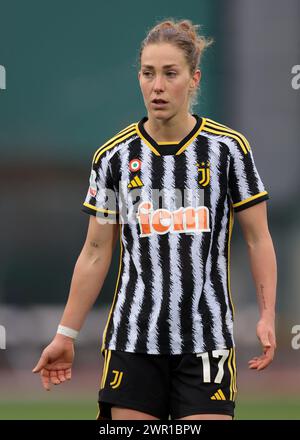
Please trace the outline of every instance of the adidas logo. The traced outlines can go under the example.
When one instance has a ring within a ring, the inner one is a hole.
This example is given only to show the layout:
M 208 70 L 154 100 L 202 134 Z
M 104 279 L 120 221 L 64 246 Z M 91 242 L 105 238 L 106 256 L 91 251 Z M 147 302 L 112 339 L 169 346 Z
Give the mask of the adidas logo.
M 128 188 L 138 187 L 143 186 L 143 184 L 139 177 L 136 175 L 131 181 L 128 185 Z
M 218 389 L 210 399 L 213 400 L 226 400 L 225 396 L 224 395 L 224 394 L 221 389 Z

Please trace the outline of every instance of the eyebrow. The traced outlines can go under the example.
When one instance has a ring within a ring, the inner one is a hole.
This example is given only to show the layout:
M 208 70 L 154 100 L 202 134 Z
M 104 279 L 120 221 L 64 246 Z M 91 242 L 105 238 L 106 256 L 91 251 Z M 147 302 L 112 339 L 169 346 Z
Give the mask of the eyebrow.
M 178 65 L 174 64 L 170 64 L 168 65 L 164 65 L 163 68 L 167 69 L 173 67 L 179 67 Z M 154 67 L 155 66 L 147 65 L 143 64 L 142 67 L 144 68 L 153 69 Z

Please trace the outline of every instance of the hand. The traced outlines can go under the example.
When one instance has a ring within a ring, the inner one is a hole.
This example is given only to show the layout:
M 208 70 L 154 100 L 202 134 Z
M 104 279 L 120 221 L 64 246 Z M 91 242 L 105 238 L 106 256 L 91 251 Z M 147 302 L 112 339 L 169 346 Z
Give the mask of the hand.
M 73 339 L 59 334 L 57 334 L 53 340 L 44 350 L 37 364 L 32 371 L 34 373 L 40 372 L 42 384 L 46 391 L 50 391 L 51 383 L 57 385 L 71 379 L 71 368 L 74 358 L 74 350 Z
M 261 343 L 263 348 L 263 353 L 260 357 L 255 357 L 248 362 L 249 368 L 251 369 L 255 369 L 258 371 L 262 370 L 268 366 L 273 360 L 276 347 L 276 343 L 274 323 L 274 319 L 267 319 L 261 318 L 257 325 L 257 336 Z

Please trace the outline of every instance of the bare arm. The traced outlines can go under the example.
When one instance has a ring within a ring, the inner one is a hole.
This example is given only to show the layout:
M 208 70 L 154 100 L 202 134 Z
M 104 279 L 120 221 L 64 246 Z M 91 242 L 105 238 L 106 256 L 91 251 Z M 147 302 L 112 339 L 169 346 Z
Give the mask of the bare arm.
M 257 327 L 257 335 L 263 347 L 263 356 L 256 357 L 249 361 L 249 368 L 254 369 L 261 370 L 265 368 L 272 362 L 276 346 L 275 329 L 275 311 L 277 272 L 276 258 L 272 240 L 268 227 L 266 202 L 265 201 L 236 214 L 240 223 L 247 246 L 252 275 L 255 283 L 260 313 L 260 318 Z
M 118 224 L 106 224 L 102 225 L 98 224 L 96 217 L 90 216 L 89 226 L 86 240 L 75 266 L 70 289 L 69 297 L 60 324 L 80 331 L 80 329 L 86 317 L 86 316 L 96 300 L 102 287 L 109 269 L 113 252 L 118 235 L 119 229 Z
M 60 324 L 78 330 L 80 329 L 89 311 L 97 298 L 102 287 L 109 269 L 113 252 L 118 236 L 119 228 L 118 224 L 99 224 L 95 216 L 90 216 L 89 226 L 85 243 L 76 263 L 71 283 L 69 297 Z M 74 357 L 74 352 L 73 339 L 60 334 L 56 334 L 53 340 L 44 350 L 37 364 L 33 370 L 34 374 L 40 372 L 43 386 L 46 390 L 50 390 L 51 383 L 57 385 L 67 380 L 71 379 L 71 369 Z

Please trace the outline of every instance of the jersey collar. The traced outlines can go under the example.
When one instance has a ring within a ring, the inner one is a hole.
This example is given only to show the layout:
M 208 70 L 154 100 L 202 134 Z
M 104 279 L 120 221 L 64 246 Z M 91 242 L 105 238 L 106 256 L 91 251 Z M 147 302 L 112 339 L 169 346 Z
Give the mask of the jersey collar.
M 151 150 L 155 155 L 160 156 L 167 154 L 179 155 L 189 146 L 198 135 L 201 131 L 204 125 L 205 118 L 200 118 L 198 115 L 194 114 L 193 115 L 196 119 L 196 123 L 194 127 L 188 135 L 178 143 L 158 143 L 148 134 L 144 128 L 144 123 L 148 120 L 148 116 L 143 118 L 136 124 L 136 129 L 139 136 Z

